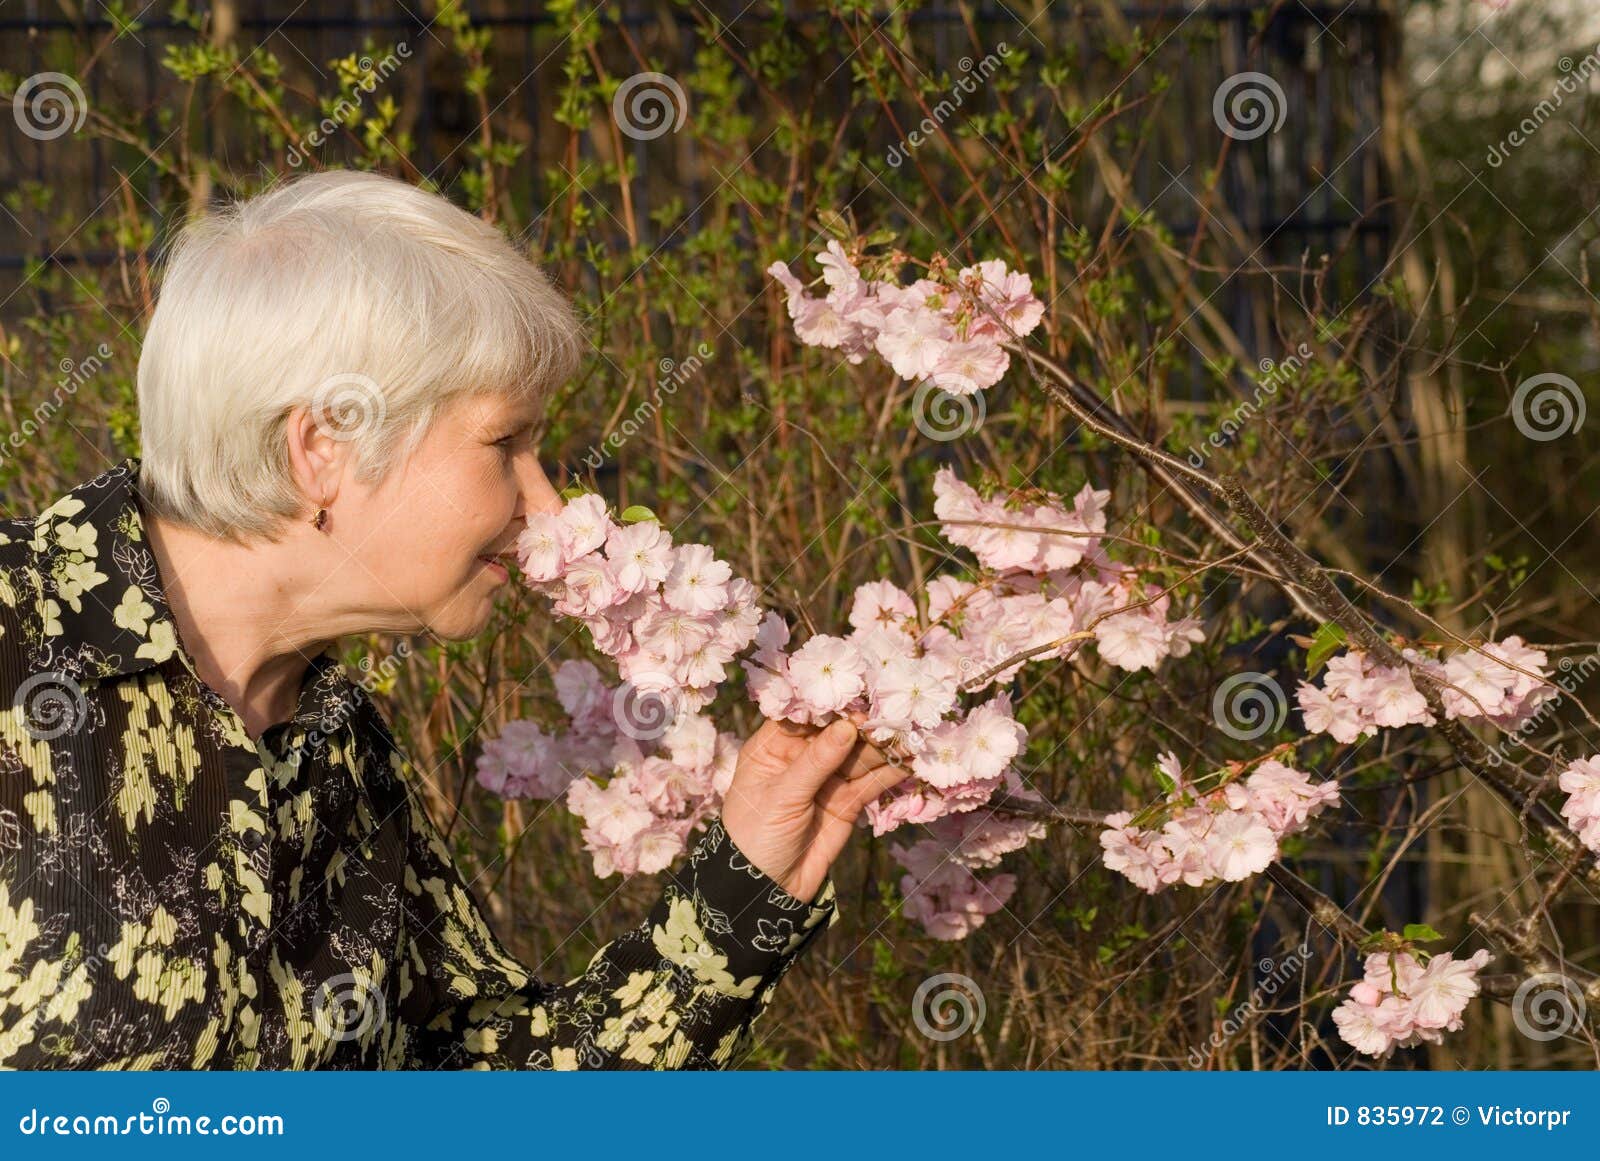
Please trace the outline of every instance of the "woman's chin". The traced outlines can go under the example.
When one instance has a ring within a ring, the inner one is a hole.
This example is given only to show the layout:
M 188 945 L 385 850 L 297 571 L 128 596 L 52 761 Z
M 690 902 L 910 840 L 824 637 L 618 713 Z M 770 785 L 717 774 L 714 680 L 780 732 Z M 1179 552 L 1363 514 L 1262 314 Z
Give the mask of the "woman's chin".
M 438 638 L 454 641 L 466 641 L 477 637 L 485 631 L 493 618 L 498 589 L 485 586 L 480 579 L 468 585 L 431 619 L 429 629 Z

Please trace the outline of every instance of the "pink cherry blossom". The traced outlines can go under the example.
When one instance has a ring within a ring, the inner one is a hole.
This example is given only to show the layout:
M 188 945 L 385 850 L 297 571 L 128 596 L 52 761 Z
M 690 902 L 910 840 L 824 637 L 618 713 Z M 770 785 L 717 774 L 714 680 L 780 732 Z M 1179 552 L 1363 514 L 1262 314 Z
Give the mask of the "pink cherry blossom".
M 1320 688 L 1308 681 L 1296 690 L 1308 730 L 1347 744 L 1381 728 L 1435 724 L 1435 719 L 1416 683 L 1412 667 L 1448 684 L 1439 697 L 1449 718 L 1487 717 L 1494 725 L 1508 729 L 1525 720 L 1544 701 L 1553 696 L 1556 688 L 1545 679 L 1547 656 L 1515 637 L 1462 649 L 1443 659 L 1414 648 L 1403 649 L 1406 667 L 1377 666 L 1358 649 L 1330 658 Z
M 697 616 L 720 610 L 728 600 L 728 582 L 732 574 L 728 564 L 715 558 L 711 547 L 699 544 L 686 544 L 673 549 L 672 563 L 663 588 L 664 600 L 673 609 Z
M 849 705 L 861 692 L 864 686 L 864 663 L 854 644 L 836 637 L 818 636 L 811 639 L 790 657 L 788 675 L 797 696 L 805 701 L 813 713 L 835 713 Z
M 1134 671 L 1154 667 L 1168 652 L 1168 641 L 1165 622 L 1157 620 L 1140 610 L 1119 614 L 1099 621 L 1093 630 L 1100 654 L 1107 661 L 1121 668 Z
M 1104 864 L 1151 894 L 1178 882 L 1197 887 L 1214 880 L 1237 881 L 1262 871 L 1279 856 L 1279 840 L 1304 828 L 1312 818 L 1340 800 L 1336 781 L 1314 782 L 1306 774 L 1273 759 L 1262 760 L 1242 781 L 1219 782 L 1216 789 L 1202 793 L 1181 774 L 1175 755 L 1163 754 L 1157 765 L 1170 787 L 1161 805 L 1167 817 L 1160 830 L 1132 825 L 1133 813 L 1124 811 L 1107 816 L 1100 839 Z
M 931 375 L 945 357 L 955 337 L 955 329 L 938 314 L 921 308 L 899 307 L 889 313 L 875 344 L 875 349 L 901 377 L 915 380 Z
M 1558 787 L 1568 795 L 1561 812 L 1581 841 L 1590 850 L 1600 854 L 1600 757 L 1585 757 L 1569 763 L 1559 775 Z
M 563 550 L 567 561 L 576 560 L 601 548 L 606 540 L 610 523 L 603 498 L 591 493 L 580 496 L 568 503 L 559 515 L 558 526 L 563 539 Z
M 619 587 L 610 565 L 596 552 L 569 563 L 564 573 L 566 592 L 555 606 L 557 612 L 568 616 L 581 617 L 599 614 L 626 596 Z
M 1433 955 L 1424 967 L 1413 953 L 1406 951 L 1375 952 L 1366 958 L 1364 977 L 1332 1014 L 1342 1039 L 1359 1051 L 1375 1057 L 1387 1056 L 1395 1047 L 1411 1047 L 1424 1042 L 1439 1043 L 1442 1032 L 1460 1030 L 1462 1012 L 1481 987 L 1476 977 L 1492 956 L 1487 950 L 1480 950 L 1465 960 L 1456 961 L 1451 952 Z
M 892 658 L 874 674 L 872 683 L 875 705 L 873 721 L 894 730 L 929 729 L 937 725 L 955 706 L 957 694 L 956 674 L 946 665 L 931 657 L 919 658 L 901 656 Z
M 537 582 L 554 581 L 559 577 L 565 561 L 561 523 L 557 514 L 539 513 L 528 517 L 525 527 L 519 534 L 517 545 L 519 564 L 526 580 Z
M 567 802 L 572 811 L 584 820 L 586 828 L 608 844 L 619 845 L 627 842 L 652 823 L 655 817 L 643 796 L 628 782 L 622 779 L 613 779 L 603 788 L 587 778 L 573 782 L 567 793 Z
M 934 385 L 952 394 L 961 395 L 974 394 L 999 382 L 1009 367 L 1009 354 L 993 342 L 977 341 L 957 341 L 947 343 L 930 373 Z
M 1026 273 L 1008 271 L 1002 260 L 991 259 L 960 271 L 958 277 L 963 284 L 980 283 L 979 296 L 982 303 L 997 313 L 1004 324 L 1020 338 L 1029 334 L 1043 318 L 1044 304 L 1033 295 L 1031 279 Z M 980 322 L 994 325 L 986 313 L 979 313 Z
M 666 580 L 671 566 L 670 539 L 656 521 L 642 521 L 630 525 L 613 527 L 606 538 L 605 553 L 620 587 L 631 595 Z
M 1218 878 L 1228 881 L 1239 881 L 1263 870 L 1276 859 L 1278 852 L 1277 839 L 1272 829 L 1256 814 L 1241 812 L 1227 812 L 1216 817 L 1205 840 L 1207 857 Z
M 1002 908 L 1015 892 L 1017 879 L 1011 874 L 997 874 L 983 880 L 951 856 L 942 842 L 925 840 L 908 847 L 892 844 L 889 852 L 907 871 L 900 881 L 906 916 L 920 923 L 928 934 L 938 939 L 951 940 L 964 938 Z
M 904 631 L 904 625 L 907 620 L 914 620 L 917 612 L 915 603 L 909 594 L 889 580 L 866 583 L 856 590 L 848 620 L 851 626 L 859 631 L 874 628 Z

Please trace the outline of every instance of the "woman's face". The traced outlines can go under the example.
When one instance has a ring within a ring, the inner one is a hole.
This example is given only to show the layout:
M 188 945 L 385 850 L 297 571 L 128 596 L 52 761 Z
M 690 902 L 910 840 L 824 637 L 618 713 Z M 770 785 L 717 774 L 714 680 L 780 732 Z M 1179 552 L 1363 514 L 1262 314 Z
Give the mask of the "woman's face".
M 363 591 L 381 621 L 403 631 L 420 626 L 445 639 L 462 640 L 481 634 L 491 618 L 494 599 L 509 580 L 505 563 L 488 563 L 491 557 L 511 558 L 524 520 L 529 513 L 560 510 L 560 498 L 539 464 L 533 442 L 535 411 L 529 404 L 495 395 L 461 397 L 447 406 L 429 430 L 412 458 L 375 489 L 356 488 L 340 515 L 348 516 L 348 529 L 339 530 L 358 567 L 350 582 Z

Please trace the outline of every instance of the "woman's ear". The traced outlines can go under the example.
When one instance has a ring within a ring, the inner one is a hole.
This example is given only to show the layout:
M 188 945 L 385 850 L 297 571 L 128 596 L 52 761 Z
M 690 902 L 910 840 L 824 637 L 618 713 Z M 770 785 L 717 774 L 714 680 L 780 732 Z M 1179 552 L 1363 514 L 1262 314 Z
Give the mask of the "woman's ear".
M 339 486 L 350 452 L 350 441 L 341 439 L 318 421 L 312 409 L 302 404 L 291 409 L 286 418 L 285 434 L 288 457 L 297 486 L 311 505 L 331 505 L 337 497 Z

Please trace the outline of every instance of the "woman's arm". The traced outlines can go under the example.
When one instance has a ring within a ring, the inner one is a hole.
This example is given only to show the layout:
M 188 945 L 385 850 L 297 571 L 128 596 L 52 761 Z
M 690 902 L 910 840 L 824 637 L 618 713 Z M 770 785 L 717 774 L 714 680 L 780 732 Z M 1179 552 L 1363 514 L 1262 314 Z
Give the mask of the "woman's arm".
M 393 1042 L 392 1063 L 407 1068 L 724 1068 L 749 1047 L 751 1024 L 767 1008 L 779 980 L 818 933 L 838 919 L 834 883 L 828 878 L 810 905 L 796 898 L 750 862 L 728 836 L 720 818 L 668 878 L 662 894 L 643 923 L 599 949 L 581 976 L 561 984 L 539 980 L 505 951 L 490 929 L 420 801 L 408 765 L 405 772 L 409 840 L 404 885 L 407 930 L 401 966 L 400 1037 Z

